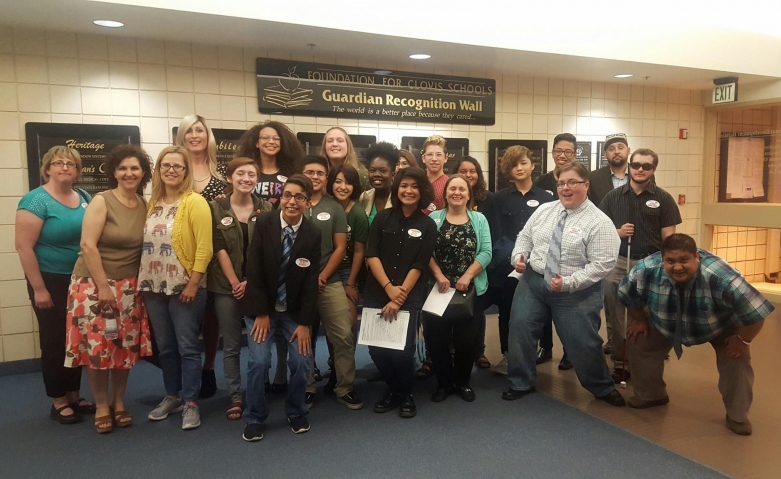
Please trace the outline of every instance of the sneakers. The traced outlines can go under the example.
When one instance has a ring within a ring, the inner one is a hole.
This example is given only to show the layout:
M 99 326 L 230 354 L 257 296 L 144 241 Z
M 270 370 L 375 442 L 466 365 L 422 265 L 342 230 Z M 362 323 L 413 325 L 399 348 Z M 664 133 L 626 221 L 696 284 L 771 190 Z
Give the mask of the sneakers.
M 148 414 L 148 419 L 155 421 L 165 420 L 169 414 L 181 411 L 183 408 L 183 401 L 179 398 L 173 398 L 167 395 L 157 406 L 155 409 Z
M 291 429 L 293 433 L 298 434 L 304 433 L 310 430 L 310 426 L 306 417 L 304 416 L 289 416 L 288 421 L 290 424 Z
M 254 442 L 259 441 L 263 439 L 262 429 L 262 425 L 257 423 L 252 424 L 245 424 L 244 431 L 242 437 L 243 440 L 249 442 Z
M 507 361 L 506 354 L 503 354 L 502 359 L 492 370 L 497 374 L 507 376 L 508 372 L 508 365 Z
M 537 353 L 536 358 L 536 364 L 539 365 L 549 361 L 552 359 L 552 350 L 550 349 L 540 348 Z
M 354 410 L 358 410 L 363 408 L 363 404 L 357 393 L 353 390 L 340 397 L 338 397 L 338 401 L 346 405 L 349 409 Z
M 193 402 L 189 402 L 184 405 L 182 416 L 182 430 L 189 430 L 197 428 L 201 425 L 199 407 Z
M 312 392 L 306 392 L 305 395 L 305 403 L 307 407 L 307 408 L 311 409 L 313 407 L 316 394 Z

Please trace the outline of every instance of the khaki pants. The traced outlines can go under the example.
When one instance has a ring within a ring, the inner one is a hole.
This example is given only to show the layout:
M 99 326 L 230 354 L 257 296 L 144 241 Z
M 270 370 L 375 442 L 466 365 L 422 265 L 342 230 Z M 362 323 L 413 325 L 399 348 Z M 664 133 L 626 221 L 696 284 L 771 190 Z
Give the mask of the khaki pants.
M 614 369 L 619 370 L 623 367 L 623 345 L 624 333 L 626 325 L 626 308 L 619 300 L 617 296 L 617 288 L 622 279 L 626 276 L 627 270 L 627 258 L 619 255 L 614 269 L 606 276 L 604 285 L 605 295 L 604 301 L 605 307 L 605 315 L 608 328 L 608 334 L 612 348 L 611 358 Z M 630 260 L 630 270 L 637 262 L 637 260 Z M 626 367 L 627 371 L 630 371 L 629 361 L 627 358 Z
M 318 313 L 322 324 L 325 328 L 327 336 L 334 349 L 334 369 L 337 381 L 334 390 L 335 394 L 340 397 L 353 390 L 353 385 L 355 377 L 355 341 L 352 331 L 352 322 L 344 288 L 341 282 L 328 283 L 323 292 L 318 295 L 317 304 Z M 316 383 L 311 373 L 306 392 L 316 392 Z
M 644 401 L 653 401 L 661 399 L 667 395 L 665 383 L 663 379 L 664 362 L 673 347 L 673 340 L 662 335 L 649 319 L 648 337 L 638 337 L 636 343 L 633 339 L 628 342 L 628 353 L 633 366 L 632 375 L 635 396 Z M 728 416 L 734 421 L 745 422 L 753 399 L 753 390 L 754 374 L 750 359 L 750 353 L 740 358 L 731 358 L 724 355 L 724 342 L 727 337 L 734 334 L 734 330 L 728 330 L 710 342 L 716 353 L 716 360 L 719 377 L 718 385 Z

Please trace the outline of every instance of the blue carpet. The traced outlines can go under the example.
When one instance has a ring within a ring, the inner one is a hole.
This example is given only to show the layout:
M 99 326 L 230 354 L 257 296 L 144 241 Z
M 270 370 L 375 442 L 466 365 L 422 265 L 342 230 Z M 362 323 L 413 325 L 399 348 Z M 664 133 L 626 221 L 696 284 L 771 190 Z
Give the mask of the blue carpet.
M 182 431 L 179 414 L 156 424 L 145 418 L 163 395 L 162 380 L 157 368 L 142 362 L 131 372 L 127 404 L 135 420 L 133 427 L 98 436 L 90 420 L 74 426 L 61 426 L 48 418 L 49 405 L 39 374 L 0 377 L 0 475 L 3 479 L 65 477 L 154 478 L 229 478 L 246 477 L 273 478 L 513 478 L 722 478 L 726 476 L 539 393 L 511 403 L 499 399 L 507 380 L 487 371 L 476 371 L 472 378 L 478 401 L 468 404 L 456 396 L 436 405 L 428 399 L 435 385 L 434 379 L 416 384 L 417 418 L 401 420 L 395 412 L 379 416 L 370 410 L 385 388 L 382 383 L 364 382 L 374 369 L 365 346 L 358 347 L 357 357 L 358 371 L 357 389 L 365 404 L 365 409 L 352 412 L 332 398 L 319 394 L 309 417 L 312 429 L 304 435 L 293 435 L 283 413 L 283 396 L 269 395 L 270 413 L 262 441 L 248 444 L 241 439 L 243 423 L 225 420 L 224 413 L 228 403 L 218 357 L 218 383 L 221 388 L 215 398 L 201 401 L 202 427 L 193 431 Z M 318 363 L 323 369 L 327 352 L 322 337 L 318 346 Z M 90 397 L 85 377 L 83 394 Z

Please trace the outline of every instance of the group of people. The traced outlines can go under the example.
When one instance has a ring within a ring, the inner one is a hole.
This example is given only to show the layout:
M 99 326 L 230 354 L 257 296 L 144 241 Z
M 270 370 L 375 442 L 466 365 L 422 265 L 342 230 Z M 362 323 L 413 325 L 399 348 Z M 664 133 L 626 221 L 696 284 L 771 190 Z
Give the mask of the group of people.
M 314 360 L 318 328 L 325 328 L 331 373 L 323 391 L 354 411 L 364 405 L 354 386 L 359 304 L 380 310 L 384 320 L 395 321 L 400 310 L 410 314 L 404 349 L 368 348 L 387 390 L 372 408 L 379 414 L 397 410 L 404 419 L 418 414 L 412 393 L 415 377 L 437 376 L 434 403 L 456 394 L 469 403 L 477 398 L 469 382 L 474 365 L 491 367 L 485 355 L 485 308 L 498 305 L 502 361 L 493 369 L 508 376 L 511 386 L 501 396 L 511 401 L 534 391 L 536 365 L 551 359 L 553 323 L 566 351 L 559 368 L 573 368 L 584 388 L 614 407 L 626 404 L 614 383 L 632 378 L 635 393 L 629 407 L 645 408 L 668 403 L 661 373 L 669 350 L 710 341 L 716 350 L 729 428 L 740 434 L 751 433 L 748 415 L 753 379 L 747 347 L 774 308 L 724 261 L 697 247 L 689 236 L 674 233 L 681 219 L 673 199 L 652 181 L 659 157 L 647 148 L 632 153 L 624 134 L 608 136 L 604 145 L 609 166 L 592 173 L 575 160 L 575 136 L 558 134 L 552 149 L 556 169 L 532 182 L 532 152 L 519 145 L 506 150 L 500 168 L 512 185 L 494 194 L 488 190 L 479 161 L 467 156 L 456 160 L 451 175 L 446 175 L 447 147 L 441 135 L 427 138 L 422 149 L 423 169 L 412 154 L 382 141 L 364 151 L 365 167 L 359 162 L 348 133 L 337 126 L 326 131 L 319 155 L 307 155 L 291 130 L 279 121 L 266 121 L 246 130 L 235 158 L 226 165 L 217 164 L 215 139 L 205 119 L 194 114 L 182 120 L 173 145 L 163 149 L 154 162 L 140 146 L 121 145 L 110 152 L 105 163 L 109 189 L 94 196 L 73 186 L 82 173 L 79 153 L 62 145 L 52 148 L 43 158 L 41 173 L 45 183 L 21 198 L 16 217 L 16 244 L 40 330 L 43 377 L 47 395 L 52 398 L 51 418 L 65 424 L 78 422 L 83 414 L 94 414 L 96 432 L 104 433 L 133 424 L 124 400 L 129 370 L 144 356 L 160 366 L 166 395 L 147 417 L 155 422 L 181 411 L 183 430 L 200 427 L 199 399 L 215 395 L 214 361 L 221 336 L 228 403 L 226 418 L 244 421 L 243 440 L 260 441 L 268 414 L 265 393 L 286 392 L 285 413 L 293 433 L 307 432 L 321 374 Z M 421 310 L 431 288 L 473 293 L 475 314 L 446 319 Z M 427 361 L 415 372 L 415 349 L 419 322 L 425 339 Z M 80 397 L 81 366 L 86 368 L 94 403 Z M 240 361 L 243 328 L 247 335 L 249 365 L 243 382 Z M 598 334 L 603 300 L 609 327 L 606 346 Z M 277 369 L 271 373 L 271 349 L 277 350 Z M 615 362 L 612 378 L 602 350 Z M 144 199 L 143 190 L 151 180 L 151 195 Z

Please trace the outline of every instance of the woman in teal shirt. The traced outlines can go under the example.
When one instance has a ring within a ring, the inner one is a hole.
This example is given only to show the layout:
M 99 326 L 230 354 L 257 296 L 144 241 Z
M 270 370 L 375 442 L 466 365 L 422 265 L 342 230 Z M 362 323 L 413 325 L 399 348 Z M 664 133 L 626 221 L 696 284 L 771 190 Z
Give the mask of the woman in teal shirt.
M 51 418 L 63 424 L 72 424 L 80 421 L 80 414 L 95 413 L 95 406 L 80 397 L 81 368 L 68 368 L 64 366 L 65 357 L 67 304 L 71 275 L 79 254 L 83 216 L 90 197 L 84 190 L 75 190 L 72 185 L 81 175 L 81 160 L 78 151 L 62 146 L 55 146 L 44 155 L 41 170 L 45 183 L 26 194 L 19 202 L 15 220 L 15 244 L 26 279 L 30 301 L 39 323 L 39 333 L 43 379 L 47 395 L 52 398 Z

